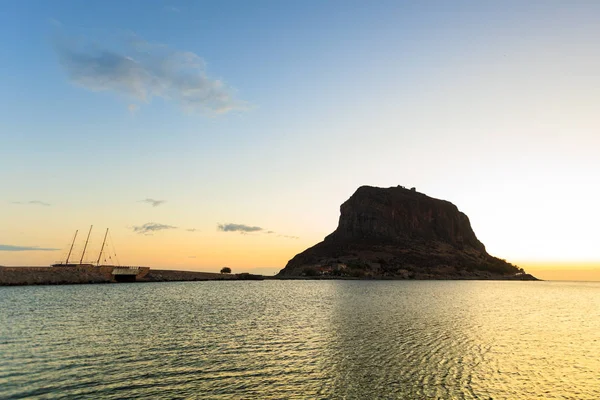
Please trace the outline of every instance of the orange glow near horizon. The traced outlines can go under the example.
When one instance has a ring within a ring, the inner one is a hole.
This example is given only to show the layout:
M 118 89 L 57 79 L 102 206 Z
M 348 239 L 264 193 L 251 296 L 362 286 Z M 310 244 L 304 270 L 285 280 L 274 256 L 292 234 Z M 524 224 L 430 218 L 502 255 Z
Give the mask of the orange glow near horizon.
M 515 263 L 527 272 L 540 279 L 545 280 L 589 281 L 600 281 L 600 261 L 591 262 L 542 262 L 531 261 L 527 262 Z
M 235 272 L 253 272 L 269 275 L 277 273 L 294 256 L 319 242 L 335 228 L 338 214 L 333 206 L 326 210 L 326 215 L 333 215 L 323 226 L 311 225 L 308 221 L 321 221 L 325 216 L 316 215 L 304 220 L 300 227 L 277 226 L 277 219 L 270 220 L 268 226 L 282 232 L 292 232 L 300 237 L 296 239 L 263 232 L 244 234 L 237 232 L 220 232 L 214 224 L 194 225 L 198 231 L 189 231 L 181 228 L 145 235 L 134 233 L 131 228 L 111 229 L 108 249 L 115 247 L 119 263 L 123 265 L 141 265 L 153 268 L 218 272 L 223 266 L 229 266 Z M 88 228 L 82 223 L 61 224 L 60 215 L 48 214 L 46 220 L 38 218 L 44 209 L 24 215 L 25 222 L 21 227 L 17 223 L 16 214 L 12 214 L 9 220 L 14 219 L 13 226 L 5 225 L 4 241 L 23 246 L 39 243 L 44 247 L 61 249 L 56 251 L 34 251 L 0 252 L 0 265 L 11 266 L 44 266 L 59 261 L 64 261 L 74 233 L 73 225 L 80 231 L 72 260 L 78 262 Z M 502 235 L 503 226 L 495 220 L 484 223 L 478 220 L 486 215 L 485 210 L 473 213 L 467 209 L 477 222 L 476 232 L 482 231 L 481 239 L 486 245 L 490 254 L 504 258 L 540 279 L 547 280 L 577 280 L 600 281 L 600 260 L 582 258 L 591 255 L 592 251 L 578 259 L 567 260 L 567 258 L 538 260 L 534 257 L 527 258 L 510 243 L 520 241 L 507 234 Z M 96 262 L 105 229 L 103 226 L 94 226 L 84 262 Z M 105 221 L 104 225 L 119 226 L 116 221 Z M 24 232 L 9 236 L 9 231 Z M 177 226 L 185 226 L 185 222 L 177 222 Z M 490 230 L 489 225 L 496 226 L 497 230 Z M 252 221 L 251 217 L 240 219 Z M 42 220 L 43 224 L 33 224 Z
M 269 275 L 278 272 L 294 255 L 315 244 L 319 240 L 305 239 L 293 239 L 265 233 L 247 234 L 220 232 L 171 232 L 167 235 L 159 233 L 154 235 L 141 235 L 123 231 L 116 231 L 112 236 L 117 257 L 110 259 L 102 259 L 103 264 L 117 262 L 122 265 L 137 265 L 160 269 L 173 269 L 218 272 L 224 265 L 232 268 L 233 272 L 255 272 Z M 70 244 L 57 244 L 60 250 L 48 252 L 40 251 L 5 252 L 1 254 L 0 265 L 9 266 L 46 266 L 55 262 L 64 261 Z M 96 262 L 102 240 L 101 235 L 96 235 L 95 240 L 91 240 L 83 262 Z M 79 262 L 84 241 L 77 239 L 71 258 L 71 262 Z M 104 252 L 106 256 L 112 254 L 113 244 L 109 241 Z
M 195 238 L 183 235 L 174 240 L 165 241 L 164 238 L 131 236 L 126 242 L 117 245 L 117 254 L 119 262 L 124 265 L 141 265 L 153 268 L 217 272 L 224 266 L 230 266 L 234 272 L 253 272 L 268 275 L 277 273 L 295 255 L 318 242 L 309 240 L 293 240 L 281 238 L 272 238 L 267 235 L 224 234 L 220 235 L 207 235 Z M 541 280 L 596 281 L 600 281 L 600 261 L 529 261 L 508 260 Z M 64 259 L 65 248 L 59 252 L 35 252 L 25 251 L 12 254 L 10 259 L 3 260 L 1 265 L 10 266 L 44 266 Z M 90 258 L 86 257 L 86 261 L 92 261 L 98 250 L 92 247 Z M 74 254 L 73 261 L 79 260 L 79 254 Z

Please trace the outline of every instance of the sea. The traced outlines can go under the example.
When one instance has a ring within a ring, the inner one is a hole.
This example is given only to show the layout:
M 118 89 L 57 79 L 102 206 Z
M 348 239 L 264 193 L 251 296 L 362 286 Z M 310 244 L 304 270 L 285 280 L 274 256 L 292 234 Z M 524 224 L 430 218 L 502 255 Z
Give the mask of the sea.
M 50 286 L 0 287 L 0 399 L 512 399 L 600 399 L 600 282 L 410 281 L 223 281 Z

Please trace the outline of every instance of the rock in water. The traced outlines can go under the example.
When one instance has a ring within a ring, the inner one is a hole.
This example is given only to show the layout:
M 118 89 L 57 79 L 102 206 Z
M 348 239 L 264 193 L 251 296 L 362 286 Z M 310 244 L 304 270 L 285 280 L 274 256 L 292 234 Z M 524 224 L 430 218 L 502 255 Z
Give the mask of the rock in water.
M 277 277 L 318 276 L 412 279 L 515 279 L 532 280 L 536 279 L 519 268 L 487 253 L 484 245 L 477 238 L 470 225 L 469 218 L 450 202 L 429 197 L 412 189 L 407 189 L 401 186 L 386 188 L 362 186 L 340 207 L 341 213 L 337 229 L 320 243 L 295 256 L 279 273 Z

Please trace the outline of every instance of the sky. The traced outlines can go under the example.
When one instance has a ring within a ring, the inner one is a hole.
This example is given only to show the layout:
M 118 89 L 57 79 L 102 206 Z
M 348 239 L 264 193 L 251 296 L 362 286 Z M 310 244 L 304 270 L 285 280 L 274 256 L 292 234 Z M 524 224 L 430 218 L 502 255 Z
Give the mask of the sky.
M 228 265 L 235 272 L 276 273 L 296 254 L 322 240 L 337 227 L 340 206 L 360 185 L 416 187 L 421 193 L 451 201 L 469 216 L 473 229 L 490 254 L 503 258 L 544 279 L 600 280 L 599 212 L 600 87 L 599 2 L 583 1 L 219 1 L 18 1 L 4 1 L 0 6 L 0 66 L 3 82 L 0 92 L 0 265 L 47 265 L 65 258 L 76 230 L 75 259 L 80 257 L 89 228 L 93 224 L 86 260 L 96 259 L 107 227 L 112 248 L 121 264 L 216 272 Z

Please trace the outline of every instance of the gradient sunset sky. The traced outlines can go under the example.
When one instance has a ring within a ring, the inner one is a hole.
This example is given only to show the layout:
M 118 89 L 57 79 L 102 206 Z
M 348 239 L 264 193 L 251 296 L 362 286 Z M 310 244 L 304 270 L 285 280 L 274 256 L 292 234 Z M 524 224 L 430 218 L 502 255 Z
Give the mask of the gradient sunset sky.
M 47 265 L 64 258 L 76 229 L 80 229 L 75 252 L 80 255 L 88 228 L 93 223 L 89 261 L 96 257 L 107 227 L 121 264 L 210 271 L 229 265 L 234 272 L 276 273 L 297 253 L 317 243 L 336 228 L 340 206 L 360 185 L 413 187 L 427 195 L 451 201 L 470 217 L 472 228 L 491 254 L 505 259 L 544 279 L 600 279 L 600 110 L 600 2 L 582 1 L 51 1 L 2 1 L 0 16 L 2 89 L 0 93 L 0 265 Z

